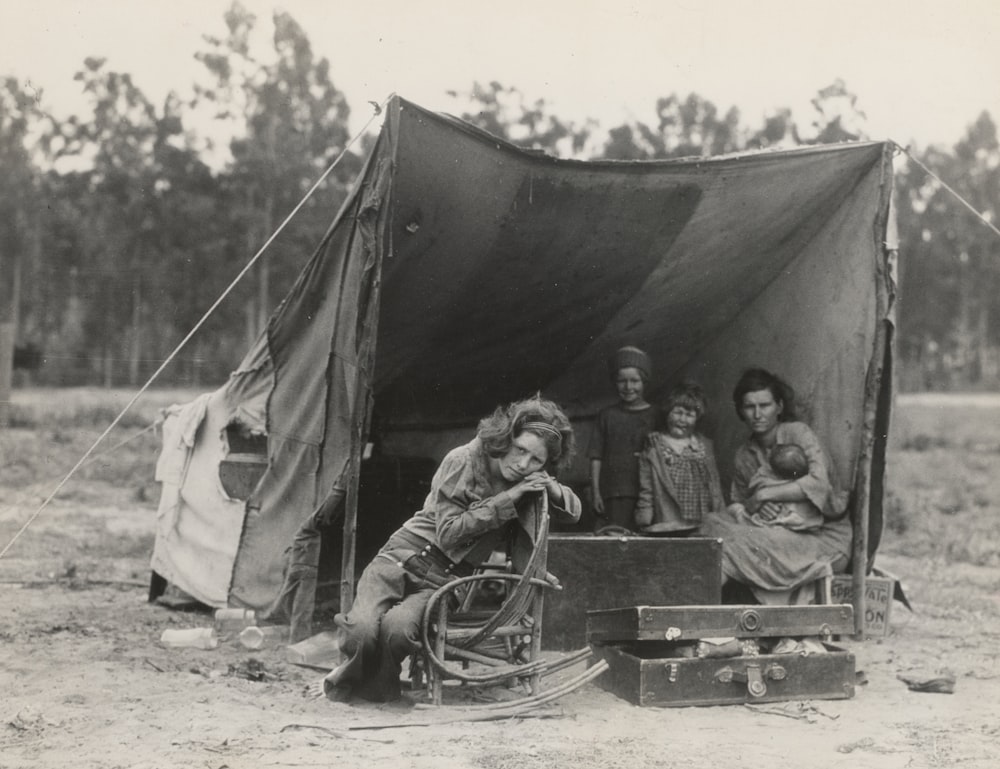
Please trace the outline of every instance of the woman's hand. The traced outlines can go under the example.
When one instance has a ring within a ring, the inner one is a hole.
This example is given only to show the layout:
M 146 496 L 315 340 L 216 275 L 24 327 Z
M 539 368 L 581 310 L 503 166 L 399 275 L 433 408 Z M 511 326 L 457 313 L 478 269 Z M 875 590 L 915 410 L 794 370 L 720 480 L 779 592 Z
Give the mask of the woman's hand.
M 764 486 L 754 490 L 752 494 L 746 499 L 746 506 L 750 511 L 759 515 L 766 520 L 770 520 L 780 512 L 780 506 L 774 492 L 777 487 L 773 486 Z

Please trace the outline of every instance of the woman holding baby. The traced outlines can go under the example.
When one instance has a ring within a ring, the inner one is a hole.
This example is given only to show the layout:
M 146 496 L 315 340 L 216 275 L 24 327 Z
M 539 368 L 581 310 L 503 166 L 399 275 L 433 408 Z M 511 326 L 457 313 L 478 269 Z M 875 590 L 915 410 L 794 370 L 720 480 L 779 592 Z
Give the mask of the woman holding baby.
M 748 586 L 760 603 L 779 605 L 809 602 L 812 582 L 847 566 L 853 533 L 846 512 L 846 495 L 836 487 L 829 458 L 811 428 L 795 419 L 793 390 L 777 375 L 763 369 L 750 369 L 743 373 L 732 394 L 737 414 L 750 430 L 749 439 L 736 450 L 729 507 L 705 517 L 698 535 L 723 539 L 723 578 Z

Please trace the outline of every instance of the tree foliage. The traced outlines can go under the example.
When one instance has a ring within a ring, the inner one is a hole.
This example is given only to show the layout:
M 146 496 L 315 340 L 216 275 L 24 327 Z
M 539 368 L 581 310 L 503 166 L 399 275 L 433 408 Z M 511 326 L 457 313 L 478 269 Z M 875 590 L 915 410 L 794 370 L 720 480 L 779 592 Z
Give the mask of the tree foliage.
M 46 349 L 46 364 L 35 380 L 55 384 L 136 384 L 154 371 L 258 250 L 331 162 L 341 157 L 337 170 L 269 248 L 257 268 L 216 311 L 161 381 L 202 384 L 221 381 L 233 367 L 321 238 L 362 161 L 347 148 L 349 105 L 334 83 L 328 61 L 314 54 L 306 33 L 289 14 L 278 12 L 268 21 L 269 41 L 260 44 L 261 22 L 236 1 L 224 15 L 221 36 L 207 36 L 198 58 L 205 68 L 190 103 L 171 93 L 161 105 L 152 103 L 128 73 L 112 71 L 99 57 L 85 60 L 77 77 L 90 103 L 86 112 L 57 123 L 40 106 L 40 98 L 8 77 L 0 85 L 0 272 L 22 274 L 20 299 L 0 304 L 0 311 L 19 306 L 19 341 Z M 960 203 L 948 187 L 996 224 L 1000 199 L 1000 152 L 995 122 L 984 112 L 954 147 L 911 150 L 919 162 L 898 163 L 897 206 L 901 237 L 899 331 L 906 387 L 997 386 L 1000 374 L 1000 238 Z M 629 120 L 600 134 L 595 120 L 578 123 L 560 118 L 545 99 L 531 100 L 514 87 L 493 82 L 451 92 L 461 118 L 517 145 L 559 156 L 636 160 L 707 156 L 748 150 L 865 139 L 865 117 L 857 98 L 839 79 L 818 90 L 806 117 L 778 105 L 756 125 L 746 124 L 737 108 L 719 105 L 698 94 L 669 94 L 655 100 L 651 121 Z M 211 131 L 194 132 L 195 114 L 211 114 Z
M 463 120 L 507 141 L 522 147 L 544 151 L 556 155 L 577 156 L 585 147 L 597 123 L 590 120 L 581 125 L 555 117 L 545 99 L 530 100 L 517 89 L 493 81 L 486 85 L 474 81 L 469 91 L 447 91 L 449 96 L 468 105 L 459 115 Z
M 997 387 L 1000 375 L 1000 237 L 955 197 L 959 196 L 995 226 L 1000 212 L 1000 156 L 996 124 L 984 111 L 950 152 L 935 148 L 911 151 L 917 162 L 908 162 L 896 176 L 903 272 L 900 308 L 900 346 L 910 378 L 909 386 L 922 388 Z
M 211 85 L 198 87 L 199 99 L 214 106 L 216 117 L 232 124 L 235 135 L 230 144 L 232 159 L 224 176 L 225 197 L 230 204 L 232 239 L 243 247 L 235 252 L 255 253 L 326 168 L 346 148 L 349 138 L 347 126 L 350 111 L 345 98 L 332 82 L 328 60 L 314 57 L 306 32 L 288 13 L 276 12 L 273 17 L 272 50 L 266 59 L 254 52 L 249 44 L 258 19 L 237 2 L 224 14 L 228 33 L 224 38 L 205 37 L 207 49 L 197 55 L 211 78 Z M 298 235 L 279 240 L 257 269 L 255 292 L 239 294 L 245 309 L 246 339 L 252 340 L 262 329 L 277 297 L 284 294 L 302 265 L 302 257 L 324 229 L 328 215 L 346 195 L 346 183 L 360 166 L 357 162 L 347 162 L 300 218 Z
M 843 80 L 837 79 L 830 85 L 820 90 L 811 102 L 816 114 L 812 120 L 813 138 L 806 142 L 818 144 L 860 140 L 867 138 L 864 128 L 867 116 L 858 108 L 858 97 L 849 90 Z

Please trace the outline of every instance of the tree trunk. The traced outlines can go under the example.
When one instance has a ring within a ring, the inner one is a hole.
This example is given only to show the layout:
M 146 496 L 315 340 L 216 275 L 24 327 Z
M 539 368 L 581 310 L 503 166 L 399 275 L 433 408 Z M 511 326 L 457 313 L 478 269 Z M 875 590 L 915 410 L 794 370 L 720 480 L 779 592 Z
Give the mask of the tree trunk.
M 114 362 L 112 348 L 110 341 L 106 341 L 103 347 L 102 366 L 102 385 L 107 389 L 112 389 L 114 380 L 113 375 Z
M 967 387 L 973 379 L 973 301 L 974 291 L 972 270 L 967 253 L 961 253 L 959 260 L 959 315 L 956 326 L 956 336 L 958 359 L 957 371 L 950 372 L 949 385 L 953 388 L 956 384 L 962 387 Z M 960 381 L 955 381 L 956 374 Z
M 262 202 L 262 216 L 259 248 L 272 236 L 274 225 L 275 193 L 278 161 L 276 147 L 276 136 L 277 120 L 273 113 L 269 118 L 266 134 L 266 149 L 269 180 L 266 184 Z M 270 256 L 265 253 L 261 258 L 259 264 L 258 293 L 258 335 L 265 329 L 270 315 Z
M 9 253 L 12 279 L 5 287 L 0 280 L 0 430 L 9 427 L 11 410 L 10 406 L 13 386 L 13 360 L 18 321 L 21 273 L 21 253 L 16 244 Z M 5 261 L 0 253 L 0 265 Z
M 0 319 L 0 429 L 6 429 L 10 424 L 13 361 L 15 330 L 15 323 Z
M 258 329 L 259 312 L 256 308 L 256 304 L 259 300 L 259 287 L 257 292 L 249 292 L 244 306 L 245 332 L 246 337 L 245 345 L 248 349 L 258 337 Z M 254 246 L 255 236 L 253 200 L 248 190 L 246 202 L 246 240 L 245 247 L 247 258 L 256 252 Z
M 202 385 L 201 366 L 203 357 L 202 356 L 203 344 L 201 340 L 197 340 L 195 345 L 193 358 L 191 362 L 191 368 L 190 381 L 192 386 L 197 389 L 200 389 Z
M 141 341 L 141 319 L 142 297 L 141 275 L 137 270 L 133 276 L 132 299 L 132 313 L 131 324 L 132 328 L 129 367 L 129 380 L 130 386 L 135 387 L 139 386 L 140 372 L 140 362 L 142 346 Z
M 248 299 L 244 307 L 245 331 L 246 337 L 244 347 L 249 349 L 252 345 L 257 336 L 256 331 L 257 314 L 255 308 L 255 297 L 251 295 Z
M 259 265 L 257 307 L 256 328 L 256 332 L 254 339 L 265 329 L 269 315 L 270 273 L 268 261 L 265 254 L 260 260 Z

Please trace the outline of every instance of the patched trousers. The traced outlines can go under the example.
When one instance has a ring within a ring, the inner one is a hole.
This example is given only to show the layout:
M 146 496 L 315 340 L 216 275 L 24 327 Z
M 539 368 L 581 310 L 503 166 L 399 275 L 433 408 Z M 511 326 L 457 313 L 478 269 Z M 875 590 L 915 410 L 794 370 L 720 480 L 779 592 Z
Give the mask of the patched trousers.
M 332 687 L 344 695 L 355 695 L 374 702 L 384 702 L 399 699 L 401 692 L 400 682 L 401 664 L 405 658 L 420 648 L 420 629 L 425 609 L 436 587 L 408 572 L 400 565 L 417 552 L 409 535 L 397 533 L 393 535 L 363 572 L 357 584 L 355 601 L 349 612 L 335 615 L 341 653 L 348 658 L 324 679 L 328 697 Z

